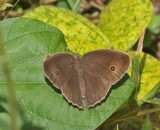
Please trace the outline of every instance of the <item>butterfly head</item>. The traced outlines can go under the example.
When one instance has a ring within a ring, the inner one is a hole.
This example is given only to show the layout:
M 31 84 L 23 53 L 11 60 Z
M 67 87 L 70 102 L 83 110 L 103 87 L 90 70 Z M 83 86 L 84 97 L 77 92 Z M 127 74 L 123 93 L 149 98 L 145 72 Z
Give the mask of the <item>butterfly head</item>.
M 75 59 L 78 59 L 76 60 L 81 59 L 81 55 L 78 53 L 75 54 Z

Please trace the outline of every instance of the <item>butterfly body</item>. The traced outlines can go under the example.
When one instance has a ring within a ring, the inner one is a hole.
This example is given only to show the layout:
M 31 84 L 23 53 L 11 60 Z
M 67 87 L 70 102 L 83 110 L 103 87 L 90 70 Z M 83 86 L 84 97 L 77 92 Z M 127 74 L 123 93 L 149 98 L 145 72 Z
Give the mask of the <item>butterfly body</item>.
M 81 57 L 79 53 L 77 53 L 74 55 L 75 65 L 74 63 L 75 67 L 75 69 L 78 70 L 76 71 L 80 73 L 82 70 L 82 62 Z
M 99 50 L 94 50 L 87 53 L 82 56 L 80 56 L 77 52 L 73 57 L 71 54 L 65 53 L 57 53 L 53 55 L 46 59 L 43 65 L 44 72 L 46 77 L 51 81 L 54 86 L 60 89 L 61 89 L 62 93 L 66 99 L 74 105 L 81 109 L 83 108 L 82 97 L 85 101 L 85 103 L 87 107 L 88 108 L 92 107 L 99 103 L 105 98 L 107 94 L 110 89 L 111 85 L 115 84 L 116 82 L 120 80 L 127 70 L 129 66 L 130 62 L 130 60 L 129 56 L 121 52 L 113 50 L 105 49 L 97 49 Z

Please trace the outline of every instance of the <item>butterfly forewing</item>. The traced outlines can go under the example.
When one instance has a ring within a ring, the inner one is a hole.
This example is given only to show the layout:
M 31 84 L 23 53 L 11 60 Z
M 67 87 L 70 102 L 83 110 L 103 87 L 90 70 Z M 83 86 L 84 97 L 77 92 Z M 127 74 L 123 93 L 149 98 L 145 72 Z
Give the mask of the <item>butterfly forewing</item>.
M 57 53 L 53 55 L 46 59 L 43 65 L 44 72 L 47 78 L 52 82 L 54 86 L 61 89 L 64 96 L 68 101 L 77 106 L 80 108 L 84 108 L 83 107 L 82 101 L 80 88 L 79 86 L 78 75 L 74 65 L 75 61 L 73 56 L 67 53 Z
M 130 59 L 129 56 L 124 53 L 118 51 L 107 49 L 101 49 L 97 50 L 94 50 L 87 53 L 83 55 L 82 59 L 83 67 L 86 70 L 91 74 L 105 79 L 107 80 L 112 84 L 114 84 L 122 78 L 122 77 L 126 72 L 128 68 L 130 63 Z
M 74 60 L 73 56 L 67 53 L 57 53 L 53 55 L 46 59 L 44 63 L 43 64 L 43 69 L 46 76 L 57 88 L 61 88 L 63 82 L 68 76 L 68 72 L 69 74 L 71 70 L 72 72 L 72 65 L 74 64 Z
M 130 63 L 130 59 L 129 56 L 121 52 L 116 51 L 112 50 L 104 49 L 99 49 L 101 50 L 97 50 L 91 51 L 83 55 L 82 60 L 82 67 L 84 76 L 85 88 L 85 101 L 88 108 L 93 106 L 100 102 L 105 98 L 107 94 L 110 89 L 111 85 L 112 84 L 116 83 L 126 72 L 128 68 Z
M 85 70 L 83 71 L 84 75 L 85 89 L 85 101 L 87 108 L 92 107 L 98 103 L 100 103 L 106 96 L 111 86 L 110 82 L 109 81 L 97 76 L 91 75 L 93 74 L 87 73 L 89 72 Z

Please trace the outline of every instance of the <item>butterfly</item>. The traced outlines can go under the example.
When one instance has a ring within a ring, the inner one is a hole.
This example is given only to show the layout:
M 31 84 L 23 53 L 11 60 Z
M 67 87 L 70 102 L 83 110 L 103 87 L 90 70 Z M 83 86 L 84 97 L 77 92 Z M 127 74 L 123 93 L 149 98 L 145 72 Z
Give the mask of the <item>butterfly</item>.
M 126 72 L 130 64 L 130 57 L 126 54 L 122 52 L 110 49 L 98 49 L 86 53 L 82 56 L 78 53 L 77 52 L 74 56 L 68 53 L 61 52 L 63 53 L 56 53 L 51 56 L 45 60 L 43 64 L 43 68 L 45 76 L 49 79 L 56 88 L 61 89 L 63 95 L 67 100 L 69 102 L 76 106 L 80 109 L 83 109 L 83 105 L 82 100 L 83 98 L 87 107 L 88 108 L 93 107 L 97 104 L 101 102 L 105 98 L 111 87 L 114 84 L 122 78 Z

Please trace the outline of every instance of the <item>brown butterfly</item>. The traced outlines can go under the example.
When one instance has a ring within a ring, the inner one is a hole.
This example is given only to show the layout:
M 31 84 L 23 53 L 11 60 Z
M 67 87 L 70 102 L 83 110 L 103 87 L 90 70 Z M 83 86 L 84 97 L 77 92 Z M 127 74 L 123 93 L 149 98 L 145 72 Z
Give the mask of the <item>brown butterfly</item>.
M 84 54 L 83 56 L 80 56 L 77 52 L 74 56 L 68 53 L 57 53 L 51 56 L 44 61 L 43 67 L 45 75 L 52 83 L 56 88 L 61 89 L 63 95 L 67 100 L 67 101 L 72 103 L 72 104 L 77 106 L 79 109 L 83 109 L 83 105 L 82 100 L 83 98 L 87 107 L 87 108 L 94 107 L 96 104 L 101 102 L 106 96 L 112 85 L 114 84 L 121 79 L 126 72 L 130 64 L 130 60 L 129 56 L 124 53 L 117 51 L 109 49 L 97 49 L 99 50 L 94 50 Z

